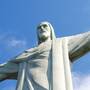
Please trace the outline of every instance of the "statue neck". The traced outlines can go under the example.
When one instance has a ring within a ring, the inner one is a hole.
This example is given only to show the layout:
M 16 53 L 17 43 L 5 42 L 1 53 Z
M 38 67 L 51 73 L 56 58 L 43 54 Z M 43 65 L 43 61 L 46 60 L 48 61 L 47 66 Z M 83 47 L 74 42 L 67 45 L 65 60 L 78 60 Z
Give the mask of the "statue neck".
M 45 40 L 40 40 L 40 43 L 39 44 L 46 42 L 52 41 L 51 40 L 51 38 L 49 38 Z

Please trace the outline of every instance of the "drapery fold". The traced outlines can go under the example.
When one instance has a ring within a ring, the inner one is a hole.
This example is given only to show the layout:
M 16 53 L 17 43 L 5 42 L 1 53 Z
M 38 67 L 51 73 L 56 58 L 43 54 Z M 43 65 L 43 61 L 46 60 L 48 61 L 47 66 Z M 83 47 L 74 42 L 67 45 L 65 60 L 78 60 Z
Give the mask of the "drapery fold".
M 49 76 L 51 76 L 51 79 L 49 83 L 49 89 L 46 90 L 73 90 L 72 83 L 71 71 L 69 58 L 68 51 L 68 40 L 65 36 L 64 38 L 60 38 L 52 40 L 51 53 L 50 59 L 51 63 L 49 64 L 51 64 L 51 68 L 50 72 L 51 72 Z M 28 74 L 27 71 L 28 73 L 27 69 L 27 67 L 29 71 L 28 63 L 24 62 L 23 61 L 20 65 L 19 69 L 18 78 L 17 89 L 15 90 L 37 90 L 39 89 L 35 87 L 34 88 L 31 80 L 29 77 L 31 76 L 26 75 Z M 46 82 L 42 83 L 39 83 L 38 81 L 38 85 L 42 85 L 40 86 L 39 87 L 45 86 L 43 84 Z M 43 89 L 46 87 L 44 87 L 41 89 L 39 90 L 45 90 L 47 89 Z M 31 84 L 28 84 L 28 83 L 29 80 Z M 29 87 L 24 89 L 25 88 L 22 87 Z M 27 77 L 28 76 L 28 80 L 26 79 Z M 23 84 L 26 82 L 27 84 Z
M 51 85 L 52 89 L 50 90 L 73 90 L 72 83 L 71 71 L 69 58 L 68 51 L 68 41 L 66 37 L 58 39 L 55 40 L 55 38 L 52 42 L 52 87 Z

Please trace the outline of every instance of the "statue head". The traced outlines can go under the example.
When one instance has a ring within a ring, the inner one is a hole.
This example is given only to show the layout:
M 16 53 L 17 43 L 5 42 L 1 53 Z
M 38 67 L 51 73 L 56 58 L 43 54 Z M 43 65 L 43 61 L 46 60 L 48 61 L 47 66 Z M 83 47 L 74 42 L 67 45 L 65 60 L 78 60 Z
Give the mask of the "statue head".
M 42 22 L 38 25 L 37 29 L 38 43 L 39 44 L 43 42 L 44 42 L 49 39 L 49 40 L 53 40 L 51 39 L 55 38 L 54 30 L 52 26 L 49 22 Z

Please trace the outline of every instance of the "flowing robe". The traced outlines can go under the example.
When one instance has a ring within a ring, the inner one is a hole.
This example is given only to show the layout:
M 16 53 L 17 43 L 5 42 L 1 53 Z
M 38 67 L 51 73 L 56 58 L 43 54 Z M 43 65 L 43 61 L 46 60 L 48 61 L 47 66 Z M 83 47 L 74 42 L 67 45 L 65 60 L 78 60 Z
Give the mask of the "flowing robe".
M 24 62 L 20 63 L 19 73 L 18 78 L 17 90 L 49 90 L 49 80 L 47 79 L 50 79 L 50 73 L 49 75 L 50 71 L 50 65 L 49 67 L 50 61 L 49 56 L 51 48 L 51 42 L 47 42 L 40 44 L 38 47 L 32 50 L 26 52 L 28 52 L 33 53 L 32 54 L 29 58 L 28 56 L 28 60 L 25 61 L 27 62 Z M 25 57 L 27 57 L 26 54 Z M 31 52 L 36 52 L 34 53 Z M 24 56 L 23 54 L 22 56 Z M 21 59 L 21 56 L 20 57 Z M 19 57 L 18 58 L 19 60 Z
M 71 74 L 70 69 L 70 65 L 68 55 L 68 50 L 67 43 L 66 39 L 68 38 L 59 38 L 61 39 L 52 40 L 54 41 L 45 42 L 39 45 L 36 49 L 37 50 L 34 50 L 35 53 L 33 54 L 32 52 L 34 51 L 31 51 L 32 55 L 30 55 L 26 61 L 25 63 L 25 61 L 21 63 L 20 64 L 18 77 L 17 90 L 73 90 L 72 85 Z M 23 54 L 22 56 L 18 57 L 18 59 L 24 56 Z
M 52 73 L 51 68 L 52 68 L 51 63 L 51 52 L 50 54 L 51 50 L 51 46 L 50 42 L 48 43 L 43 43 L 37 47 L 26 51 L 22 54 L 16 57 L 15 60 L 13 60 L 5 64 L 0 65 L 0 79 L 1 81 L 7 79 L 7 78 L 10 79 L 16 79 L 18 80 L 17 87 L 17 89 L 18 90 L 20 90 L 20 89 L 18 89 L 20 87 L 21 89 L 21 90 L 50 90 L 54 90 L 51 88 L 52 82 L 51 84 L 52 80 L 52 76 L 51 78 Z M 83 55 L 90 50 L 90 32 L 88 32 L 86 33 L 74 36 L 70 36 L 68 39 L 69 43 L 68 42 L 69 48 L 69 57 L 71 61 L 72 62 L 76 60 L 78 58 Z M 17 72 L 19 72 L 18 75 L 19 76 L 18 79 L 16 78 L 17 76 Z M 35 64 L 34 62 L 35 58 L 36 58 Z M 40 62 L 40 57 L 41 58 L 44 58 L 42 59 L 41 60 Z M 29 77 L 25 78 L 23 77 L 26 77 L 26 75 Z M 36 56 L 40 55 L 41 56 L 37 57 Z M 43 76 L 38 76 L 41 74 L 42 75 Z M 44 81 L 45 79 L 45 83 L 41 81 Z M 45 50 L 45 52 L 41 52 L 43 51 Z M 22 79 L 19 78 L 21 76 Z M 49 49 L 46 49 L 47 47 Z M 26 58 L 29 57 L 29 59 Z M 37 61 L 38 59 L 39 61 L 39 62 Z M 36 68 L 37 66 L 38 70 Z M 40 74 L 38 74 L 36 73 L 40 73 Z M 42 46 L 45 45 L 44 47 Z M 43 48 L 38 48 L 41 47 Z M 34 64 L 30 64 L 31 63 L 32 63 Z M 29 68 L 32 67 L 34 68 Z M 62 83 L 61 80 L 60 82 Z M 46 70 L 45 68 L 46 66 Z M 68 90 L 67 88 L 66 90 Z M 45 47 L 46 45 L 46 48 Z M 56 48 L 57 50 L 57 47 Z M 31 87 L 28 87 L 29 86 Z

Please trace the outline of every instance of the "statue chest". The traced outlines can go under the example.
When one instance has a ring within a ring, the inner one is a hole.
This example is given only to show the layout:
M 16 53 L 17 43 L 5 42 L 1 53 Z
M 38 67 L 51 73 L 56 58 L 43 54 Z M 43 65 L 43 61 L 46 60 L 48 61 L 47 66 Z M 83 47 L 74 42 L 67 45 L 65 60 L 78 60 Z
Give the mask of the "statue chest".
M 29 66 L 31 69 L 35 69 L 38 70 L 38 68 L 44 71 L 47 71 L 49 59 L 50 59 L 51 46 L 51 42 L 48 42 L 44 43 L 38 46 L 37 49 L 37 53 L 33 54 L 32 58 L 30 58 L 29 62 L 28 60 Z
M 26 72 L 27 70 L 26 75 L 29 77 L 27 78 L 32 78 L 33 81 L 30 82 L 35 83 L 33 82 L 37 83 L 38 87 L 43 86 L 41 87 L 48 88 L 49 87 L 48 84 L 49 86 L 48 81 L 50 75 L 49 71 L 50 73 L 50 67 L 49 62 L 50 64 L 49 60 L 50 62 L 50 58 L 51 44 L 50 43 L 48 44 L 49 43 L 45 44 L 43 46 L 43 44 L 36 48 L 39 48 L 36 50 L 38 50 L 36 54 L 35 52 L 35 56 L 34 54 L 30 60 L 29 59 L 27 63 L 27 67 Z

